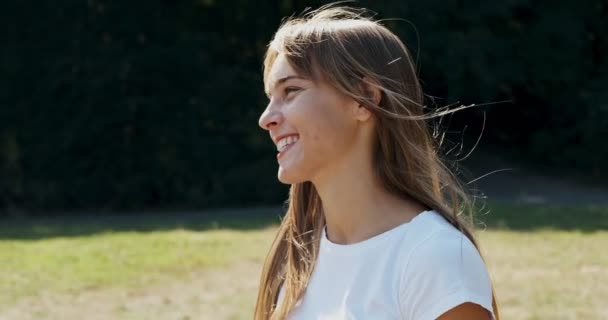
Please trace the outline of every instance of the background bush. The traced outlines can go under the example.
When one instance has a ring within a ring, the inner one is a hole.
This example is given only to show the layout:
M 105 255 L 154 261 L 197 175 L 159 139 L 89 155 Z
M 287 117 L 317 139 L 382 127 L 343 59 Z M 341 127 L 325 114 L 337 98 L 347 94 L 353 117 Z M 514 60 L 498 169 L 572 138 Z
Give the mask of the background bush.
M 0 60 L 0 208 L 33 211 L 94 208 L 128 209 L 157 206 L 204 207 L 276 203 L 285 199 L 287 188 L 276 181 L 275 150 L 267 135 L 256 123 L 266 104 L 261 84 L 261 62 L 264 49 L 283 17 L 324 1 L 189 1 L 165 0 L 147 1 L 89 0 L 39 1 L 6 0 L 0 6 L 2 48 Z M 427 1 L 362 1 L 354 4 L 379 12 L 378 18 L 400 18 L 386 21 L 419 57 L 419 70 L 427 94 L 442 98 L 435 103 L 482 103 L 507 100 L 511 102 L 479 108 L 455 117 L 455 123 L 477 125 L 485 111 L 488 119 L 483 141 L 515 151 L 530 161 L 548 163 L 563 168 L 580 170 L 599 179 L 608 173 L 608 76 L 607 57 L 608 6 L 605 1 L 569 1 L 537 2 L 520 0 L 481 3 L 470 1 L 431 0 Z

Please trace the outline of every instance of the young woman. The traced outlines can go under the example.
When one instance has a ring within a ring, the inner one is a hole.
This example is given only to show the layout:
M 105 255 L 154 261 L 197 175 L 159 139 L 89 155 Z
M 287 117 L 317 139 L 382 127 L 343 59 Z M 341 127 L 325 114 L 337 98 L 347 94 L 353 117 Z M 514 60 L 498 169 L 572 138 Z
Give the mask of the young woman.
M 398 37 L 378 22 L 366 17 L 363 9 L 327 6 L 298 18 L 292 18 L 283 23 L 269 45 L 264 62 L 264 82 L 269 103 L 259 120 L 259 125 L 269 133 L 278 150 L 278 180 L 291 186 L 286 215 L 282 221 L 263 268 L 254 319 L 406 319 L 419 320 L 442 319 L 499 319 L 490 278 L 472 232 L 471 221 L 462 216 L 472 211 L 471 201 L 454 174 L 443 165 L 438 154 L 439 145 L 430 132 L 426 120 L 455 110 L 424 114 L 423 95 L 410 54 Z

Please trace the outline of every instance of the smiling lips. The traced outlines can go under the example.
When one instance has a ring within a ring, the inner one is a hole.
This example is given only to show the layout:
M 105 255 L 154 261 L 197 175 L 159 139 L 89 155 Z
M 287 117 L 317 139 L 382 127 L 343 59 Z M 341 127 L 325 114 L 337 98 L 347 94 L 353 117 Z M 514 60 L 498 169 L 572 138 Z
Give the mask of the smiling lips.
M 279 152 L 277 155 L 277 159 L 280 159 L 286 152 L 288 150 L 299 140 L 299 136 L 295 135 L 290 135 L 279 139 L 276 145 L 277 145 L 277 149 Z

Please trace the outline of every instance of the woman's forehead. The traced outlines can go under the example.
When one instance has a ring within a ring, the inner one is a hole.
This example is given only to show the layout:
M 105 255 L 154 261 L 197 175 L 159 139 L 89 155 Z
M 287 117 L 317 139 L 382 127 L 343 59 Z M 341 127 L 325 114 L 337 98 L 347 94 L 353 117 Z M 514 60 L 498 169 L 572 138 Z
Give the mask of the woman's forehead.
M 270 72 L 269 72 L 267 81 L 269 85 L 273 85 L 280 79 L 289 76 L 294 75 L 298 75 L 294 69 L 289 63 L 284 54 L 279 54 L 273 63 L 272 63 Z
M 268 75 L 266 82 L 266 89 L 267 93 L 272 90 L 277 86 L 291 79 L 310 80 L 305 77 L 301 75 L 291 66 L 286 58 L 283 54 L 280 54 L 271 65 L 271 69 Z

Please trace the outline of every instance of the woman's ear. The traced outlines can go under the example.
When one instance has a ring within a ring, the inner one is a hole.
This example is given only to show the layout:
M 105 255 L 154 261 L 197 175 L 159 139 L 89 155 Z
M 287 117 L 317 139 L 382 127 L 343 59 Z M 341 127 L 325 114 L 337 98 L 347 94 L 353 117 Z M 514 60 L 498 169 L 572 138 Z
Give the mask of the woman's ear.
M 371 79 L 365 76 L 360 84 L 361 92 L 363 92 L 364 96 L 376 105 L 379 105 L 381 98 L 381 92 L 378 85 L 371 81 Z M 361 121 L 366 121 L 372 116 L 372 112 L 365 106 L 358 103 L 356 112 L 356 118 Z
M 355 112 L 355 118 L 360 121 L 365 121 L 371 118 L 372 114 L 372 112 L 366 107 L 359 104 L 360 105 L 357 105 Z
M 368 77 L 363 77 L 361 84 L 361 88 L 366 97 L 372 101 L 375 105 L 379 105 L 379 104 L 381 100 L 381 93 L 380 86 L 374 81 Z

